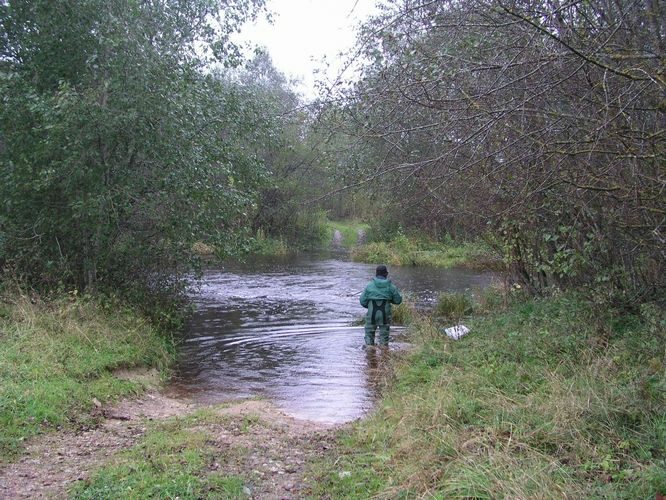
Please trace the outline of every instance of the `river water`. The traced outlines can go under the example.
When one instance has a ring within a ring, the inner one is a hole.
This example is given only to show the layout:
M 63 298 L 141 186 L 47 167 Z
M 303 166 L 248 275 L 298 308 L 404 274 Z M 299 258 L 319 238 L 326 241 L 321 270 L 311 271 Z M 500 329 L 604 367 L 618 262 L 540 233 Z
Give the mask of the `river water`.
M 194 297 L 196 311 L 186 326 L 170 391 L 177 396 L 197 402 L 212 403 L 257 396 L 271 400 L 285 412 L 294 416 L 322 422 L 341 423 L 360 417 L 371 408 L 376 398 L 381 366 L 389 353 L 375 349 L 363 349 L 363 326 L 353 326 L 366 312 L 358 303 L 359 294 L 374 275 L 374 265 L 350 262 L 341 257 L 301 256 L 297 259 L 236 264 L 205 271 L 200 291 Z M 435 301 L 439 291 L 460 291 L 488 286 L 492 274 L 459 269 L 440 269 L 391 266 L 389 278 L 419 306 Z M 409 341 L 406 328 L 391 326 L 391 350 L 404 348 Z

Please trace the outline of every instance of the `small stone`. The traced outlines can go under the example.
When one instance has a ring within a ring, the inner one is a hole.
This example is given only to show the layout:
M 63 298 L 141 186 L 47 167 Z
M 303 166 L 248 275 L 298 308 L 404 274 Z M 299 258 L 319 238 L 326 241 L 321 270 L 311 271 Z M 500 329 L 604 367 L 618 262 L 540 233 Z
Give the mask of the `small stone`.
M 99 408 L 103 405 L 102 404 L 97 398 L 93 398 L 92 401 L 95 406 L 95 407 Z
M 131 418 L 129 415 L 115 414 L 110 414 L 106 417 L 109 419 L 124 421 L 128 421 L 132 419 Z

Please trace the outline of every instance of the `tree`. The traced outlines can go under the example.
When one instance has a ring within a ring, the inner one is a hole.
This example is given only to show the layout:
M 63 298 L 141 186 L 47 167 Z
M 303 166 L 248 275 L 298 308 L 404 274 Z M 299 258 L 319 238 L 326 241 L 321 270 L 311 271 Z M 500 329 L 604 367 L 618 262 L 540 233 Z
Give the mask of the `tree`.
M 309 247 L 318 245 L 323 235 L 323 217 L 319 210 L 303 209 L 307 200 L 317 195 L 324 186 L 328 186 L 328 178 L 323 171 L 320 146 L 313 128 L 312 114 L 294 89 L 294 82 L 290 81 L 274 66 L 269 54 L 260 48 L 251 60 L 240 69 L 229 72 L 225 75 L 228 82 L 238 90 L 255 116 L 254 135 L 256 139 L 254 148 L 266 168 L 266 181 L 260 190 L 257 206 L 252 222 L 253 229 L 273 237 L 285 240 L 293 247 Z
M 0 226 L 0 262 L 5 270 L 18 273 L 41 287 L 63 284 L 91 291 L 99 287 L 158 291 L 180 283 L 181 274 L 190 268 L 192 243 L 203 238 L 224 244 L 232 241 L 252 205 L 262 174 L 261 162 L 241 148 L 238 134 L 243 134 L 241 105 L 226 96 L 224 87 L 206 70 L 214 60 L 229 65 L 238 61 L 238 49 L 229 42 L 229 35 L 261 10 L 262 0 L 182 0 L 136 1 L 67 0 L 60 2 L 40 0 L 0 2 L 0 99 L 0 157 L 2 172 Z
M 451 233 L 481 234 L 491 227 L 511 263 L 515 276 L 536 291 L 552 285 L 611 283 L 617 298 L 630 303 L 664 295 L 664 168 L 664 60 L 665 12 L 657 1 L 610 2 L 510 1 L 495 0 L 451 1 L 406 0 L 386 2 L 382 14 L 368 23 L 359 37 L 362 80 L 337 97 L 344 102 L 351 134 L 361 135 L 380 161 L 371 165 L 362 182 L 378 177 L 390 183 L 402 205 L 405 222 L 423 227 L 435 226 Z

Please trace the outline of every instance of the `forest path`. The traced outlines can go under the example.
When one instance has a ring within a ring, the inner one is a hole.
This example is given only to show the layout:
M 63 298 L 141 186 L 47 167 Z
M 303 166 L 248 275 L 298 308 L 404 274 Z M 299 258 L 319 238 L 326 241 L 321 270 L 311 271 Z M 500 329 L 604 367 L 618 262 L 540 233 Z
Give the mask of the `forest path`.
M 0 467 L 0 499 L 31 498 L 65 498 L 75 483 L 86 480 L 99 467 L 113 462 L 116 455 L 138 443 L 154 423 L 174 418 L 186 418 L 204 407 L 215 415 L 214 419 L 209 418 L 190 424 L 193 429 L 205 432 L 208 437 L 207 443 L 219 451 L 219 459 L 210 465 L 210 470 L 223 475 L 235 475 L 245 480 L 244 492 L 251 498 L 272 499 L 302 498 L 307 481 L 305 476 L 308 463 L 331 447 L 335 426 L 295 419 L 283 413 L 269 402 L 260 400 L 246 400 L 218 406 L 205 407 L 186 404 L 155 390 L 137 399 L 124 401 L 114 406 L 96 408 L 104 417 L 98 426 L 88 429 L 55 431 L 35 438 L 26 448 L 26 453 L 16 462 Z

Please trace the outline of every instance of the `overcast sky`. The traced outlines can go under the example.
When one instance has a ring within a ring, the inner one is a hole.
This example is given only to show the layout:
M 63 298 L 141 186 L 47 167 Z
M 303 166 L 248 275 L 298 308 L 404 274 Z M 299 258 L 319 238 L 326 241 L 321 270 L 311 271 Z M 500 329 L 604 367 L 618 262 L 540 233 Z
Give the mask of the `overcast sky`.
M 267 8 L 274 13 L 272 25 L 263 19 L 253 25 L 246 26 L 243 30 L 241 39 L 267 48 L 277 68 L 290 77 L 303 80 L 299 89 L 307 97 L 314 97 L 315 68 L 321 67 L 320 62 L 324 56 L 332 66 L 328 73 L 329 79 L 335 79 L 341 68 L 341 61 L 338 54 L 352 47 L 354 42 L 354 27 L 375 10 L 376 0 L 267 0 Z

